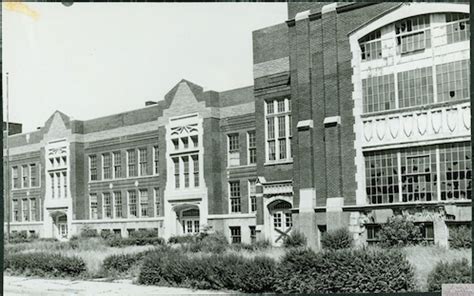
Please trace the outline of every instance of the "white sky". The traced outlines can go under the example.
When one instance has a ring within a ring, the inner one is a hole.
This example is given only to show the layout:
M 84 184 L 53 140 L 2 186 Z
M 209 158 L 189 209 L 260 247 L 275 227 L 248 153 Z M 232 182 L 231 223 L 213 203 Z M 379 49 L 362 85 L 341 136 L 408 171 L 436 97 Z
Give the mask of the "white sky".
M 253 81 L 252 31 L 283 22 L 287 16 L 287 3 L 195 3 L 191 4 L 175 3 L 74 3 L 70 8 L 58 3 L 26 3 L 40 15 L 37 19 L 18 12 L 2 9 L 3 72 L 9 72 L 10 108 L 10 121 L 23 123 L 23 132 L 31 131 L 42 125 L 55 110 L 59 110 L 76 119 L 84 120 L 143 107 L 146 100 L 160 100 L 182 77 L 209 89 L 221 91 L 251 85 Z

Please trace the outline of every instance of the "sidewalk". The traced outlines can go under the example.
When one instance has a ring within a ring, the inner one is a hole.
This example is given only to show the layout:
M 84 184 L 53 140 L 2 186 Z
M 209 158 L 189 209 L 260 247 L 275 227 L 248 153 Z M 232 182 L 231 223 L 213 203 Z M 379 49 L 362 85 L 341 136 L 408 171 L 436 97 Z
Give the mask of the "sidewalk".
M 188 295 L 192 294 L 209 295 L 229 295 L 233 293 L 225 292 L 201 290 L 194 290 L 183 288 L 178 288 L 134 285 L 131 280 L 124 280 L 113 282 L 92 281 L 53 279 L 46 279 L 8 276 L 4 276 L 4 291 L 3 295 L 15 296 L 26 295 L 39 295 L 43 296 L 50 295 L 56 296 L 61 295 L 129 295 L 137 296 L 148 295 Z

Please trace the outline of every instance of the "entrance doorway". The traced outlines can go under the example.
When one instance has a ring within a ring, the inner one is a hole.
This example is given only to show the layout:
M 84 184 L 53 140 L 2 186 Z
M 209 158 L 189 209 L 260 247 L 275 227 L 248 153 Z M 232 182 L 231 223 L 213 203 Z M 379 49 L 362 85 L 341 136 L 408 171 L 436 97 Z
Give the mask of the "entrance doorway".
M 200 229 L 199 213 L 199 209 L 186 209 L 188 210 L 183 210 L 181 213 L 181 217 L 180 222 L 182 226 L 182 230 L 183 234 L 192 234 L 199 233 Z
M 56 223 L 55 223 L 57 227 L 57 237 L 59 240 L 63 240 L 67 239 L 68 235 L 68 230 L 67 217 L 64 213 L 63 215 L 59 216 L 56 217 Z
M 272 203 L 268 206 L 270 214 L 272 227 L 272 244 L 276 246 L 281 246 L 286 236 L 290 235 L 293 225 L 291 210 L 291 204 L 286 201 L 279 200 Z

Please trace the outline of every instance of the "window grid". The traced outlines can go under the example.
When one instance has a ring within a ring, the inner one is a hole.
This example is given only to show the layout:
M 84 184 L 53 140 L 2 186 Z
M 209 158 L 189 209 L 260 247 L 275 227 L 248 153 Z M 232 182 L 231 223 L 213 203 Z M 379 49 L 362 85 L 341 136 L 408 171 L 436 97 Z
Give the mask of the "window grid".
M 174 166 L 174 174 L 175 184 L 175 188 L 179 188 L 180 186 L 180 175 L 179 162 L 179 158 L 173 158 Z
M 19 175 L 19 170 L 17 166 L 13 166 L 15 167 L 12 167 L 12 174 L 13 184 L 13 188 L 20 188 L 21 186 Z
M 140 216 L 143 217 L 148 217 L 148 190 L 146 189 L 142 189 L 139 191 L 140 195 Z
M 61 193 L 61 175 L 60 173 L 56 173 L 56 177 L 57 183 L 56 181 L 57 187 L 57 194 L 58 198 L 60 198 L 62 194 Z
M 235 227 L 230 227 L 231 235 L 231 240 L 233 244 L 236 243 L 241 243 L 241 227 L 239 226 Z
M 256 212 L 257 207 L 256 198 L 256 180 L 249 180 L 249 188 L 250 206 L 250 212 Z
M 65 197 L 69 196 L 68 195 L 68 190 L 67 173 L 65 172 L 62 173 L 63 180 L 64 196 Z
M 90 194 L 90 219 L 98 219 L 98 209 L 97 194 Z
M 111 194 L 108 192 L 106 192 L 102 194 L 103 198 L 103 202 L 104 218 L 112 218 L 112 211 L 111 198 Z
M 446 16 L 446 29 L 447 43 L 449 44 L 466 40 L 470 40 L 470 30 L 469 15 L 462 13 L 447 13 Z
M 30 187 L 34 187 L 38 186 L 37 179 L 37 174 L 38 170 L 37 169 L 36 164 L 30 164 Z
M 132 190 L 128 191 L 128 199 L 129 213 L 128 217 L 133 217 L 133 218 L 137 217 L 137 195 L 135 190 Z
M 156 217 L 160 216 L 161 202 L 161 198 L 159 188 L 154 188 L 155 206 L 155 215 Z
M 131 149 L 127 151 L 127 155 L 128 159 L 127 158 L 128 166 L 128 175 L 129 177 L 133 177 L 137 176 L 136 157 L 136 150 L 132 149 Z
M 157 146 L 155 146 L 153 147 L 154 151 L 154 174 L 157 175 L 159 174 L 159 147 Z
M 139 151 L 139 162 L 140 176 L 144 176 L 147 175 L 147 148 L 140 148 Z
M 13 206 L 12 204 L 13 209 L 13 213 L 12 220 L 15 222 L 19 221 L 20 217 L 19 208 L 19 201 L 17 200 L 13 200 Z
M 397 43 L 398 49 L 401 54 L 409 53 L 431 47 L 430 22 L 430 15 L 423 15 L 405 19 L 395 23 L 396 43 Z
M 89 156 L 90 172 L 90 180 L 93 181 L 97 180 L 97 156 L 95 155 L 91 155 Z
M 363 102 L 363 112 L 375 112 L 379 111 L 395 109 L 396 107 L 394 76 L 392 73 L 387 75 L 371 77 L 362 80 Z
M 199 187 L 199 159 L 198 155 L 193 155 L 192 158 L 193 162 L 194 186 L 195 187 Z
M 414 106 L 426 105 L 434 102 L 433 87 L 432 67 L 426 67 L 398 73 L 398 92 L 399 108 L 404 108 Z
M 29 185 L 29 172 L 28 165 L 23 165 L 22 168 L 22 186 L 23 188 L 27 188 Z
M 241 212 L 241 202 L 240 187 L 240 183 L 239 181 L 235 181 L 233 182 L 229 182 L 230 190 L 231 211 L 231 213 L 236 213 Z
M 22 221 L 29 221 L 29 215 L 28 200 L 26 199 L 22 199 Z
M 115 218 L 122 218 L 122 195 L 120 191 L 116 191 L 115 193 L 114 191 L 114 200 L 115 214 Z
M 285 213 L 285 224 L 286 228 L 289 228 L 293 226 L 292 221 L 292 214 L 290 213 Z
M 265 102 L 267 106 L 266 119 L 266 160 L 269 161 L 285 160 L 291 158 L 291 146 L 290 142 L 291 136 L 291 125 L 288 120 L 291 120 L 290 113 L 289 115 L 291 103 L 289 99 L 280 99 Z M 275 105 L 278 107 L 275 113 Z M 274 137 L 278 136 L 278 138 Z
M 379 30 L 375 30 L 377 31 L 372 32 L 360 40 L 361 56 L 362 60 L 368 61 L 378 59 L 382 57 L 381 44 L 381 31 Z
M 436 200 L 437 195 L 436 172 L 436 149 L 432 146 L 427 147 L 417 147 L 404 149 L 401 153 L 401 171 L 402 193 L 402 202 L 427 201 Z
M 185 157 L 182 157 L 183 164 L 184 176 L 184 187 L 187 188 L 190 186 L 189 177 L 189 157 L 187 156 L 183 156 Z
M 121 152 L 119 151 L 117 151 L 113 153 L 114 172 L 114 178 L 120 178 L 122 177 L 121 166 Z
M 282 226 L 282 219 L 281 214 L 279 211 L 278 213 L 274 213 L 273 216 L 273 224 L 275 228 L 281 228 Z
M 398 164 L 397 159 L 397 154 L 394 152 L 388 151 L 376 152 L 368 152 L 365 156 L 366 180 L 366 192 L 369 204 L 392 203 L 399 200 Z
M 229 152 L 232 152 L 239 151 L 239 135 L 237 134 L 230 134 L 229 136 L 228 134 L 229 142 Z
M 470 94 L 470 60 L 462 60 L 449 63 L 441 64 L 436 66 L 437 92 L 437 97 L 439 102 L 454 100 L 464 99 L 469 98 Z
M 105 153 L 102 155 L 103 165 L 103 179 L 110 179 L 112 178 L 111 165 L 111 154 L 109 153 Z
M 252 244 L 256 242 L 256 227 L 254 226 L 249 226 L 250 232 L 250 236 L 251 242 Z
M 472 169 L 471 164 L 472 156 L 470 142 L 466 143 L 456 143 L 440 145 L 439 154 L 440 152 L 440 170 L 441 200 L 471 199 L 472 181 Z
M 256 133 L 255 131 L 252 131 L 248 132 L 248 148 L 249 160 L 249 164 L 254 164 L 257 162 L 256 137 Z
M 29 206 L 30 212 L 30 220 L 32 221 L 36 221 L 38 220 L 37 213 L 36 204 L 36 200 L 37 199 L 33 198 L 31 199 L 30 200 L 30 208 Z

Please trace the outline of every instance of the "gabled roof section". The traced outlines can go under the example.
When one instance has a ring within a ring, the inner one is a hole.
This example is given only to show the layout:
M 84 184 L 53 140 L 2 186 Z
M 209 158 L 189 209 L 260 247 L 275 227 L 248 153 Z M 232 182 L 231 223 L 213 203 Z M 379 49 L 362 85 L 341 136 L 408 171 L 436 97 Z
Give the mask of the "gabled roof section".
M 61 120 L 63 125 L 68 129 L 69 129 L 71 120 L 69 116 L 58 110 L 56 110 L 48 119 L 42 129 L 45 132 L 43 133 L 48 133 L 49 129 L 50 131 L 51 126 L 56 119 L 57 119 Z

